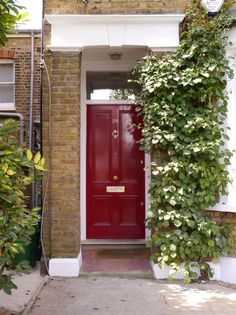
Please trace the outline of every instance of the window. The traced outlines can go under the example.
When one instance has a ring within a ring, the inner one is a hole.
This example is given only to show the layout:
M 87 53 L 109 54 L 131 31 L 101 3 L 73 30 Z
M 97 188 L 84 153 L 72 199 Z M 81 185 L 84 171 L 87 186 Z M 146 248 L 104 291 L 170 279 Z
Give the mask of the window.
M 87 99 L 90 100 L 134 100 L 133 90 L 139 88 L 135 84 L 129 81 L 129 78 L 131 78 L 131 74 L 128 72 L 87 72 Z
M 15 108 L 15 103 L 14 105 L 15 97 L 15 88 L 14 67 L 14 63 L 12 60 L 4 59 L 0 61 L 0 110 L 14 110 Z

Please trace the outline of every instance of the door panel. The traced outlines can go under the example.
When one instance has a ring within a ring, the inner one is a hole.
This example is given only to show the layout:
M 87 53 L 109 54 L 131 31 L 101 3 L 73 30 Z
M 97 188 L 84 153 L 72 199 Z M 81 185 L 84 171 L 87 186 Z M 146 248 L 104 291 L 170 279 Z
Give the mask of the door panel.
M 93 172 L 94 182 L 101 181 L 108 181 L 111 179 L 109 178 L 111 171 L 111 159 L 110 155 L 111 139 L 111 135 L 106 131 L 110 129 L 111 113 L 103 111 L 95 114 L 92 118 L 92 141 L 93 145 L 91 155 L 92 153 L 92 161 L 94 161 L 92 167 L 94 168 Z M 102 139 L 102 141 L 99 140 Z
M 138 213 L 139 208 L 138 201 L 138 196 L 129 196 L 127 197 L 121 197 L 121 208 L 120 215 L 121 213 L 120 224 L 122 226 L 137 226 L 141 223 L 137 221 L 139 216 Z
M 92 201 L 92 225 L 101 227 L 102 226 L 111 226 L 111 215 L 112 201 L 110 197 L 111 196 L 97 196 L 99 197 L 93 196 Z
M 135 144 L 135 139 L 140 139 L 140 135 L 136 127 L 132 125 L 132 122 L 135 122 L 135 115 L 129 111 L 120 111 L 120 128 L 121 132 L 120 141 L 120 172 L 122 181 L 130 181 L 137 182 L 139 176 L 144 174 L 140 174 L 140 163 L 143 157 L 143 151 L 139 151 L 139 146 Z M 137 124 L 137 118 L 136 121 Z
M 141 123 L 141 119 L 136 115 L 134 106 L 130 105 L 89 105 L 87 109 L 87 238 L 97 239 L 104 238 L 122 239 L 127 238 L 145 238 L 145 232 L 144 220 L 145 216 L 145 207 L 144 202 L 145 198 L 144 167 L 144 152 L 140 150 L 137 141 L 140 139 L 141 131 L 133 126 L 131 122 L 136 124 Z

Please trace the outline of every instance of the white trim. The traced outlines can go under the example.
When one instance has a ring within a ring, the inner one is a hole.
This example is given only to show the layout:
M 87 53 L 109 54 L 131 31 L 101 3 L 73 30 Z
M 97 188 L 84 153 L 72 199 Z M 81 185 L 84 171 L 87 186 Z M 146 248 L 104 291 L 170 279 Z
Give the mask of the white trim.
M 227 188 L 228 192 L 227 196 L 220 195 L 220 199 L 218 203 L 212 207 L 210 207 L 206 210 L 212 211 L 227 212 L 232 213 L 236 213 L 236 196 L 235 192 L 236 186 L 236 152 L 235 154 L 236 146 L 236 136 L 235 138 L 236 131 L 236 127 L 235 123 L 236 117 L 236 109 L 235 105 L 236 99 L 236 66 L 235 62 L 236 52 L 236 28 L 235 26 L 230 29 L 229 35 L 229 41 L 232 42 L 232 46 L 228 46 L 226 52 L 226 56 L 229 58 L 230 64 L 234 72 L 234 77 L 232 80 L 228 80 L 226 90 L 228 94 L 228 111 L 224 127 L 227 134 L 229 138 L 225 143 L 224 148 L 226 148 L 233 152 L 233 155 L 231 159 L 231 164 L 228 169 L 232 182 Z M 227 130 L 226 127 L 230 127 L 230 130 Z
M 154 50 L 158 49 L 171 50 L 179 45 L 179 24 L 184 18 L 184 14 L 164 14 L 130 15 L 102 15 L 98 14 L 90 15 L 78 15 L 46 15 L 45 18 L 51 25 L 51 44 L 48 48 L 52 50 L 74 51 L 78 48 L 101 46 L 119 47 L 126 46 L 144 46 L 153 48 Z
M 213 211 L 226 212 L 235 213 L 236 211 L 236 205 L 229 204 L 227 203 L 225 204 L 217 203 L 215 206 L 207 208 L 206 210 Z
M 9 82 L 1 82 L 0 80 L 0 86 L 8 85 L 9 86 L 13 86 L 13 98 L 14 102 L 7 103 L 5 102 L 0 102 L 0 111 L 6 111 L 6 110 L 10 111 L 14 111 L 16 109 L 15 106 L 15 61 L 12 59 L 0 59 L 0 65 L 3 64 L 11 64 L 13 65 L 12 69 L 13 73 L 13 81 Z
M 0 111 L 4 111 L 8 110 L 13 111 L 17 108 L 15 108 L 15 103 L 1 103 L 0 101 Z
M 2 64 L 6 64 L 13 63 L 14 65 L 14 60 L 12 59 L 0 59 L 0 63 Z
M 83 62 L 83 58 L 82 56 L 81 69 L 81 110 L 81 119 L 80 142 L 80 153 L 81 151 L 80 160 L 80 198 L 81 238 L 82 242 L 86 240 L 86 155 L 87 129 L 87 125 L 86 106 L 90 104 L 121 104 L 131 104 L 134 102 L 129 100 L 121 101 L 95 101 L 87 100 L 86 95 L 86 71 L 128 71 L 132 69 L 134 65 L 134 62 L 130 63 L 96 62 Z M 148 193 L 149 187 L 149 172 L 145 172 L 145 213 L 147 214 L 148 209 L 149 205 L 149 197 Z M 150 167 L 150 156 L 145 153 L 145 168 Z M 147 228 L 145 231 L 145 239 L 148 239 L 150 236 L 150 232 Z
M 50 259 L 49 264 L 49 275 L 51 276 L 70 277 L 78 277 L 80 272 L 80 270 L 82 263 L 82 256 L 81 251 L 77 258 L 56 258 Z
M 10 38 L 31 38 L 31 34 L 30 33 L 28 34 L 22 34 L 18 33 L 16 34 L 9 34 L 5 37 Z M 41 38 L 41 34 L 42 33 L 38 32 L 40 34 L 35 34 L 34 32 L 34 37 L 37 38 Z
M 87 100 L 86 105 L 117 105 L 121 104 L 130 105 L 134 104 L 134 101 L 132 100 Z
M 65 51 L 68 52 L 66 51 L 79 52 L 79 53 L 83 50 L 82 47 L 76 47 L 67 45 L 69 46 L 56 46 L 56 45 L 54 46 L 48 45 L 47 48 L 52 51 L 63 51 L 61 52 Z
M 100 24 L 109 23 L 118 24 L 121 22 L 125 22 L 129 24 L 144 23 L 154 23 L 154 24 L 158 22 L 163 24 L 176 23 L 180 23 L 183 19 L 185 15 L 183 14 L 131 14 L 133 15 L 127 14 L 86 14 L 77 14 L 79 15 L 73 14 L 59 14 L 55 15 L 45 14 L 45 20 L 51 24 L 63 24 L 67 23 L 71 24 L 80 23 L 86 24 L 86 25 L 91 23 L 96 24 Z
M 176 51 L 178 47 L 178 46 L 174 47 L 151 47 L 152 52 L 155 52 L 153 53 L 158 52 L 176 52 Z
M 224 282 L 232 284 L 236 284 L 236 258 L 228 257 L 221 257 L 219 261 L 220 262 L 214 263 L 210 262 L 209 264 L 213 270 L 214 274 L 211 280 L 223 281 Z M 153 270 L 154 277 L 157 279 L 167 279 L 168 277 L 170 268 L 168 267 L 167 266 L 161 269 L 158 265 L 152 262 L 151 261 L 151 266 Z M 175 280 L 176 279 L 183 279 L 184 276 L 182 272 L 178 274 L 174 275 Z M 199 273 L 198 269 L 193 270 Z

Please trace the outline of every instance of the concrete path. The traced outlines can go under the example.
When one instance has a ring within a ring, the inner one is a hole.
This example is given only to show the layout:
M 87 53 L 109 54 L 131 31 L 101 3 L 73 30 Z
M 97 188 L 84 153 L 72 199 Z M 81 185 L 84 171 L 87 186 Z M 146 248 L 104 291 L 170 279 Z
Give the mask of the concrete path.
M 124 278 L 120 277 L 82 276 L 80 278 L 64 279 L 60 278 L 52 279 L 43 287 L 35 302 L 34 306 L 27 314 L 34 315 L 49 315 L 53 314 L 68 315 L 88 315 L 92 314 L 105 315 L 155 315 L 193 315 L 197 314 L 206 315 L 236 315 L 236 290 L 234 289 L 225 287 L 215 283 L 209 283 L 185 285 L 181 283 L 170 283 L 163 281 L 158 281 L 151 279 Z
M 39 266 L 38 264 L 35 268 L 31 269 L 29 274 L 18 274 L 13 272 L 13 282 L 17 285 L 18 289 L 16 290 L 12 290 L 12 294 L 10 295 L 5 294 L 3 291 L 0 291 L 0 315 L 17 314 L 21 314 L 22 312 L 37 292 L 44 280 L 44 278 L 40 276 Z

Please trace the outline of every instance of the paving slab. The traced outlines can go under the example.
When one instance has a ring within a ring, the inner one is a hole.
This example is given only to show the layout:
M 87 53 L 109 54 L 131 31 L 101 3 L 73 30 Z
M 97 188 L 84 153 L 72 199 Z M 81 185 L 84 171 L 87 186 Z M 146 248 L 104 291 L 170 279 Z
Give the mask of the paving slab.
M 0 314 L 21 314 L 30 301 L 33 297 L 44 280 L 44 277 L 40 276 L 39 264 L 31 270 L 29 274 L 18 274 L 16 272 L 13 276 L 13 282 L 17 285 L 18 289 L 17 290 L 13 290 L 11 295 L 7 295 L 2 291 L 0 291 Z
M 76 315 L 80 314 L 87 315 L 93 314 L 104 315 L 134 315 L 192 315 L 231 315 L 236 314 L 236 290 L 232 288 L 228 288 L 215 283 L 206 283 L 185 285 L 179 282 L 172 283 L 150 279 L 138 279 L 134 277 L 129 277 L 81 276 L 83 277 L 67 279 L 59 278 L 50 279 L 47 284 L 43 287 L 35 302 L 32 309 L 27 313 L 31 315 L 49 315 L 53 314 L 68 315 Z

